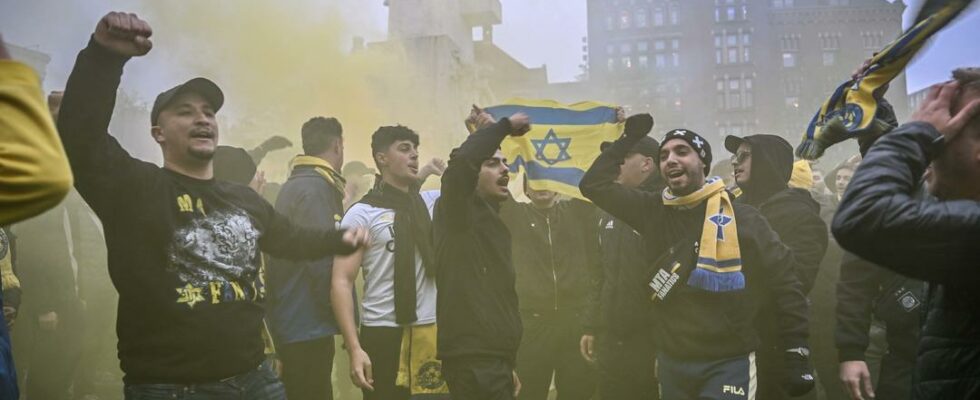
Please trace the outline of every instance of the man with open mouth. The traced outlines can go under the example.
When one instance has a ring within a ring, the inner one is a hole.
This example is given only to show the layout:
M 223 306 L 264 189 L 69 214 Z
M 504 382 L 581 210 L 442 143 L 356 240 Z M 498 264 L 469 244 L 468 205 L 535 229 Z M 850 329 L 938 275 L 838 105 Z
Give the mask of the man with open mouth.
M 691 130 L 677 129 L 668 132 L 660 143 L 660 168 L 668 187 L 661 193 L 651 193 L 617 184 L 621 162 L 627 154 L 654 127 L 653 118 L 647 113 L 627 118 L 624 135 L 600 155 L 580 183 L 581 192 L 598 206 L 637 230 L 643 237 L 649 254 L 662 255 L 651 265 L 649 282 L 654 334 L 659 351 L 657 357 L 662 399 L 666 400 L 691 398 L 720 399 L 736 396 L 754 400 L 756 391 L 755 352 L 759 350 L 759 332 L 753 324 L 763 303 L 770 301 L 780 323 L 777 334 L 785 363 L 782 383 L 789 394 L 800 395 L 812 389 L 814 383 L 808 360 L 806 302 L 800 283 L 792 271 L 792 253 L 779 239 L 756 209 L 733 202 L 720 177 L 706 178 L 711 161 L 711 148 L 706 139 Z

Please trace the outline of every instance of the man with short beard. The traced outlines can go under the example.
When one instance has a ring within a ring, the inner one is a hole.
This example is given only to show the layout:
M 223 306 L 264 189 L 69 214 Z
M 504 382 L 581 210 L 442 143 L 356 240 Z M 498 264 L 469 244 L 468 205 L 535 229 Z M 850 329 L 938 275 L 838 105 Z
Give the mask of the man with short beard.
M 979 398 L 980 391 L 980 337 L 976 333 L 980 327 L 980 297 L 976 289 L 980 279 L 980 255 L 976 245 L 980 237 L 980 93 L 980 68 L 966 68 L 954 71 L 952 81 L 936 85 L 907 123 L 880 138 L 871 146 L 844 195 L 832 225 L 833 234 L 842 247 L 862 258 L 906 276 L 927 282 L 929 287 L 913 380 L 912 399 Z M 920 179 L 931 162 L 931 175 L 928 190 L 939 200 L 919 197 Z
M 409 399 L 413 388 L 396 385 L 402 357 L 418 356 L 423 349 L 412 346 L 407 349 L 409 354 L 402 354 L 403 336 L 434 334 L 436 319 L 435 267 L 433 261 L 431 210 L 439 195 L 438 191 L 419 192 L 418 134 L 404 126 L 380 127 L 372 136 L 371 145 L 374 160 L 380 172 L 380 179 L 368 193 L 348 210 L 341 223 L 343 227 L 368 229 L 374 239 L 369 247 L 348 256 L 338 257 L 334 260 L 331 300 L 350 358 L 350 378 L 363 392 L 364 399 L 392 400 Z M 360 333 L 355 316 L 354 295 L 355 278 L 363 269 L 364 285 L 360 308 Z M 425 384 L 433 390 L 444 389 L 442 375 L 434 374 Z M 413 370 L 408 372 L 414 377 L 418 371 Z
M 498 214 L 501 203 L 509 198 L 509 171 L 499 146 L 508 135 L 519 136 L 530 130 L 530 121 L 525 114 L 520 113 L 493 123 L 490 114 L 475 109 L 471 121 L 481 128 L 469 136 L 461 146 L 453 151 L 442 179 L 441 197 L 436 205 L 433 223 L 437 271 L 438 356 L 443 362 L 443 372 L 454 400 L 506 400 L 515 398 L 520 390 L 520 383 L 513 371 L 522 334 L 522 328 L 515 285 L 515 273 L 512 261 L 510 233 Z
M 134 14 L 112 12 L 101 19 L 87 47 L 80 52 L 65 89 L 58 125 L 76 180 L 76 187 L 104 225 L 110 275 L 120 295 L 117 324 L 119 357 L 124 374 L 125 398 L 196 398 L 285 399 L 283 387 L 263 356 L 262 324 L 264 291 L 258 276 L 262 250 L 274 256 L 312 260 L 331 254 L 353 252 L 367 241 L 365 231 L 301 228 L 292 224 L 250 188 L 213 179 L 213 156 L 219 138 L 215 114 L 223 104 L 223 92 L 211 81 L 198 77 L 158 95 L 151 112 L 151 136 L 162 148 L 164 168 L 132 158 L 107 131 L 123 69 L 130 57 L 145 55 L 151 49 L 151 27 Z
M 599 156 L 580 183 L 581 192 L 599 207 L 627 223 L 642 235 L 648 252 L 664 255 L 652 264 L 647 284 L 652 290 L 654 335 L 659 351 L 657 359 L 662 399 L 720 399 L 742 396 L 751 400 L 755 395 L 755 353 L 759 348 L 759 333 L 753 324 L 763 302 L 773 302 L 778 322 L 778 337 L 784 360 L 782 383 L 790 395 L 800 395 L 812 389 L 813 379 L 808 360 L 807 338 L 806 299 L 792 270 L 792 255 L 756 209 L 732 201 L 720 178 L 705 179 L 711 160 L 710 146 L 704 138 L 690 130 L 676 129 L 667 133 L 660 145 L 660 170 L 669 188 L 661 194 L 629 188 L 615 182 L 619 174 L 619 164 L 628 151 L 652 130 L 653 118 L 646 113 L 627 118 L 623 136 Z

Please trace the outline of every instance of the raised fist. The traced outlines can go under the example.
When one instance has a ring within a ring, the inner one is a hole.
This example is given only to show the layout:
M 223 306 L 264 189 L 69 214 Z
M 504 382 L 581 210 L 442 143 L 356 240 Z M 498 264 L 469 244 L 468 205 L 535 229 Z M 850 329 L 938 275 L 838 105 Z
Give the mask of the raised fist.
M 507 118 L 510 122 L 511 128 L 511 136 L 522 136 L 531 130 L 531 123 L 530 119 L 526 113 L 519 112 Z
M 643 113 L 645 114 L 639 114 L 633 115 L 626 119 L 624 130 L 624 134 L 629 137 L 639 137 L 646 136 L 651 131 L 655 124 L 653 117 L 649 114 Z
M 94 34 L 94 40 L 104 47 L 117 54 L 130 57 L 146 55 L 152 47 L 152 43 L 149 39 L 152 34 L 152 29 L 146 21 L 140 19 L 136 14 L 119 12 L 110 12 L 99 21 Z

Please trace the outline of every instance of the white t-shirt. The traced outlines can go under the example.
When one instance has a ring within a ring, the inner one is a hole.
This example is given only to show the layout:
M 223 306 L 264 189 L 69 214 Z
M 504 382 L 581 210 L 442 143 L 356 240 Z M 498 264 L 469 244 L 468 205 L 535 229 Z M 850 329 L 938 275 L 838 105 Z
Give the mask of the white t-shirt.
M 394 210 L 374 207 L 363 203 L 357 203 L 348 210 L 341 223 L 343 228 L 362 227 L 369 229 L 371 243 L 364 255 L 361 266 L 364 280 L 364 293 L 361 300 L 361 322 L 362 326 L 381 327 L 397 327 L 395 312 L 394 287 L 394 239 L 393 234 Z M 430 324 L 436 322 L 436 286 L 434 277 L 427 277 L 423 268 L 421 257 L 416 253 L 416 313 L 418 320 L 413 324 L 418 325 Z M 434 205 L 440 194 L 438 190 L 420 192 L 431 216 Z

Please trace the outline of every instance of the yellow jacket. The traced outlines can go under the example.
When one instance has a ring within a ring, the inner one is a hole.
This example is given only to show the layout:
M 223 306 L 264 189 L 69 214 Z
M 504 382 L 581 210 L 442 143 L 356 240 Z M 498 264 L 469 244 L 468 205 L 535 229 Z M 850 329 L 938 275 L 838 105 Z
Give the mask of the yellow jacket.
M 68 161 L 52 120 L 43 98 L 38 77 L 27 65 L 9 60 L 0 60 L 0 225 L 6 225 L 35 216 L 57 204 L 65 197 L 72 185 L 72 176 Z

